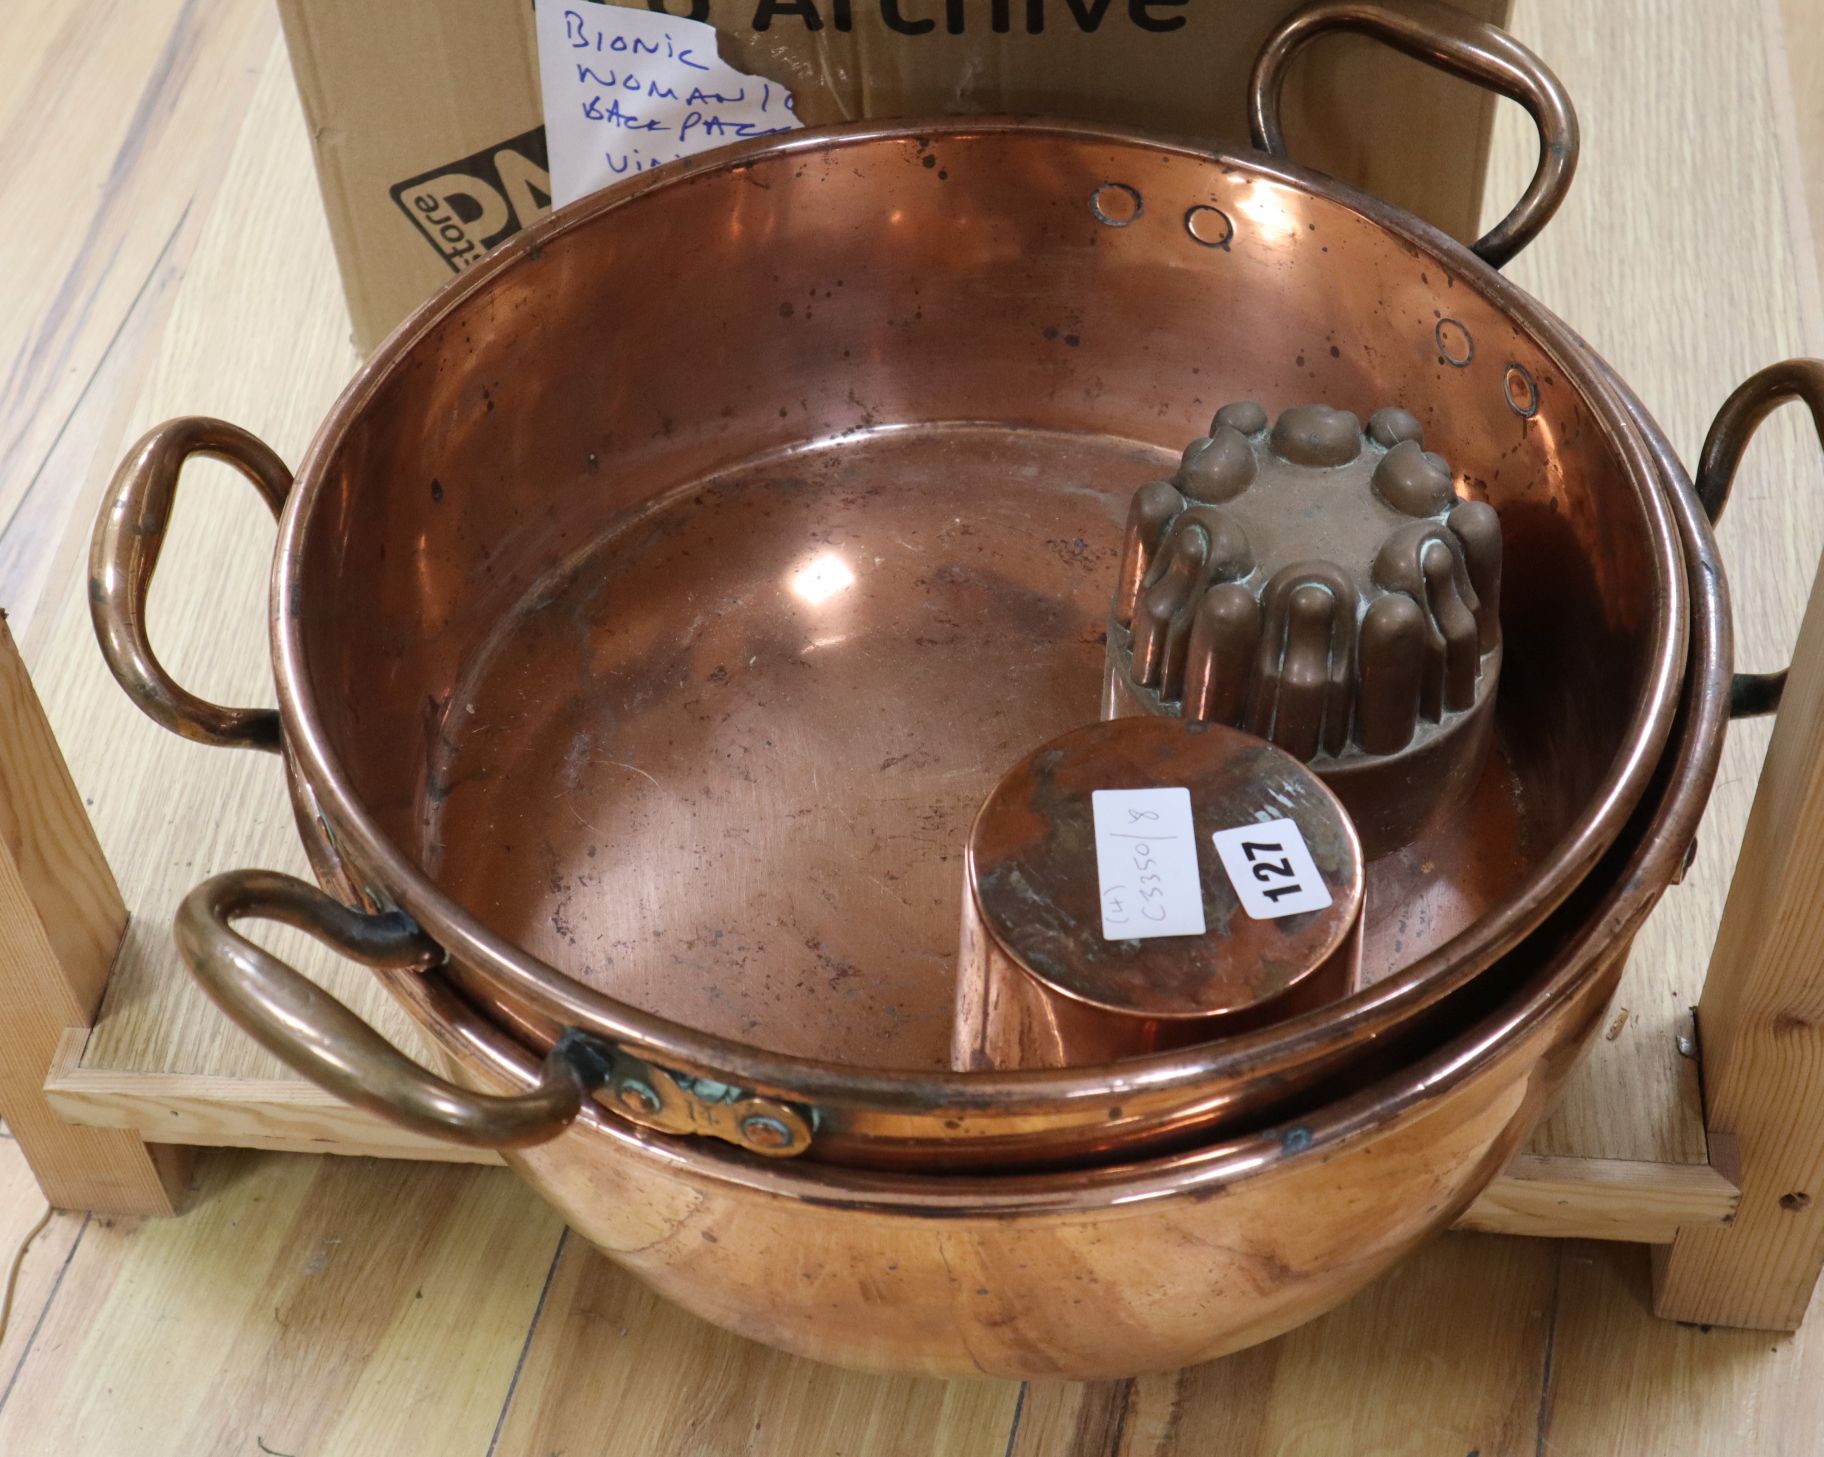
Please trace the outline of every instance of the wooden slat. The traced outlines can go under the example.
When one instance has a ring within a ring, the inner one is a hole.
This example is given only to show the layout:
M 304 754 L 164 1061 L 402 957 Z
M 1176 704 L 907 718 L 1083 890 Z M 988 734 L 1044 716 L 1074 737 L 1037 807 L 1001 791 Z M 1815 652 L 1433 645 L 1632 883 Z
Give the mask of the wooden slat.
M 295 1077 L 265 1079 L 187 1074 L 97 1071 L 80 1066 L 89 1031 L 79 1028 L 64 1034 L 43 1083 L 49 1107 L 69 1122 L 95 1128 L 130 1130 L 163 1142 L 203 1147 L 241 1147 L 293 1152 L 500 1165 L 499 1155 L 415 1134 L 357 1108 Z
M 1558 1238 L 1592 1238 L 1652 1244 L 1669 1242 L 1681 1228 L 1723 1224 L 1733 1217 L 1741 1193 L 1728 1177 L 1708 1164 L 1659 1164 L 1630 1161 L 1524 1154 L 1517 1156 L 1457 1223 L 1459 1229 L 1492 1233 Z
M 0 897 L 0 942 L 11 946 L 26 942 L 54 968 L 57 977 L 31 989 L 36 1004 L 48 1020 L 86 1026 L 100 1000 L 127 916 L 116 881 L 88 823 L 80 798 L 4 619 L 0 618 L 0 757 L 0 863 L 7 875 Z
M 89 1025 L 101 996 L 127 916 L 124 905 L 11 635 L 0 620 L 0 814 L 0 1111 L 47 1199 L 59 1207 L 139 1213 L 170 1213 L 187 1171 L 187 1159 L 179 1152 L 150 1149 L 134 1134 L 71 1127 L 56 1116 L 44 1100 L 42 1082 L 64 1028 Z
M 1700 1003 L 1708 1124 L 1739 1141 L 1744 1198 L 1731 1227 L 1680 1233 L 1660 1267 L 1656 1298 L 1660 1312 L 1679 1319 L 1790 1331 L 1803 1319 L 1824 1264 L 1824 977 L 1819 974 L 1824 958 L 1824 574 L 1821 570 L 1807 611 Z
M 458 1147 L 407 1132 L 296 1079 L 213 1078 L 202 1075 L 117 1072 L 83 1067 L 81 1058 L 87 1032 L 65 1035 L 45 1081 L 46 1099 L 62 1117 L 88 1126 L 132 1130 L 167 1142 L 455 1162 L 498 1163 L 494 1154 Z M 1459 1221 L 1458 1227 L 1488 1233 L 1567 1238 L 1604 1238 L 1651 1243 L 1668 1241 L 1680 1227 L 1722 1223 L 1732 1216 L 1738 1196 L 1735 1185 L 1708 1165 L 1648 1163 L 1518 1155 Z
M 1816 1207 L 1824 1187 L 1824 1067 L 1817 1035 L 1824 1007 L 1815 990 L 1824 927 L 1818 920 L 1805 850 L 1816 839 L 1824 705 L 1824 590 L 1814 584 L 1795 655 L 1795 679 L 1775 727 L 1702 1000 L 1708 1113 L 1712 1129 L 1726 1130 L 1736 1145 L 1744 1194 L 1741 1211 L 1728 1230 L 1687 1230 L 1656 1261 L 1656 1303 L 1670 1317 L 1785 1329 L 1804 1319 L 1824 1258 L 1824 1216 Z M 1818 219 L 1804 200 L 1824 198 L 1824 106 L 1815 83 L 1824 75 L 1824 17 L 1813 4 L 1764 0 L 1772 117 L 1789 171 L 1787 222 L 1801 260 L 1796 279 L 1813 352 L 1824 352 L 1824 315 L 1817 268 Z M 1788 410 L 1786 428 L 1810 431 L 1799 410 Z M 1814 491 L 1821 462 L 1814 444 L 1810 452 Z

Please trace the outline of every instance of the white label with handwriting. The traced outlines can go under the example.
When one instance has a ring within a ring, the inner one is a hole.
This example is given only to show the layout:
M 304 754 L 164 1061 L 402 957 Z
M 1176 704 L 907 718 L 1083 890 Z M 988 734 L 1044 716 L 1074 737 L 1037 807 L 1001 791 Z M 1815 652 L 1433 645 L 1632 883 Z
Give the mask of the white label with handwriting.
M 536 0 L 535 19 L 553 203 L 558 207 L 615 182 L 665 163 L 741 140 L 800 128 L 791 93 L 777 83 L 747 75 L 720 61 L 716 27 L 647 9 L 577 0 Z
M 1334 899 L 1316 867 L 1302 833 L 1294 821 L 1284 818 L 1213 833 L 1212 839 L 1222 863 L 1246 913 L 1254 919 L 1267 920 L 1330 907 Z
M 1184 788 L 1094 791 L 1092 801 L 1104 938 L 1111 941 L 1204 934 L 1206 927 L 1190 792 Z

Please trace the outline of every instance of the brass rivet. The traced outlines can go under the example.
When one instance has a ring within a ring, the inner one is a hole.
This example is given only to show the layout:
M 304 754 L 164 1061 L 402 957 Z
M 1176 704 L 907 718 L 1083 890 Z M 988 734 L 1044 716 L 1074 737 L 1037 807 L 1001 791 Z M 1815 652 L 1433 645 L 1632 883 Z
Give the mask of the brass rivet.
M 1509 407 L 1523 419 L 1532 419 L 1539 413 L 1540 403 L 1538 388 L 1531 374 L 1519 362 L 1509 363 L 1504 379 L 1504 394 Z
M 616 1101 L 627 1111 L 638 1115 L 652 1116 L 660 1111 L 661 1103 L 655 1092 L 644 1084 L 633 1080 L 625 1080 L 616 1088 Z
M 782 1120 L 769 1114 L 750 1114 L 741 1121 L 740 1130 L 744 1141 L 754 1148 L 775 1152 L 789 1148 L 795 1141 L 795 1134 Z
M 1138 190 L 1124 183 L 1108 182 L 1098 187 L 1091 200 L 1091 211 L 1098 221 L 1109 227 L 1126 228 L 1140 219 L 1145 209 L 1143 197 Z
M 1212 249 L 1229 250 L 1235 234 L 1234 222 L 1222 209 L 1210 204 L 1198 204 L 1189 209 L 1185 217 L 1185 225 L 1188 233 L 1197 243 Z
M 1439 351 L 1440 362 L 1459 368 L 1467 367 L 1474 359 L 1474 341 L 1468 329 L 1458 320 L 1447 317 L 1440 320 L 1434 331 L 1434 337 Z

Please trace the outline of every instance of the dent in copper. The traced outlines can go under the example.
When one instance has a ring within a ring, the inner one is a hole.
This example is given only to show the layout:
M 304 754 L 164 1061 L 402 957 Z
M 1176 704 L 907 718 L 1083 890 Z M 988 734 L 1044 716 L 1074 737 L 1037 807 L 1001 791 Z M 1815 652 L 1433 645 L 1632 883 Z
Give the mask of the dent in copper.
M 1493 506 L 1459 497 L 1448 462 L 1423 448 L 1424 425 L 1404 409 L 1382 408 L 1364 425 L 1349 411 L 1322 405 L 1292 406 L 1275 420 L 1250 400 L 1219 409 L 1207 435 L 1191 442 L 1173 479 L 1142 485 L 1131 502 L 1109 627 L 1105 712 L 1169 713 L 1247 728 L 1310 763 L 1344 800 L 1371 859 L 1408 843 L 1424 825 L 1461 810 L 1486 756 L 1500 661 L 1501 531 Z

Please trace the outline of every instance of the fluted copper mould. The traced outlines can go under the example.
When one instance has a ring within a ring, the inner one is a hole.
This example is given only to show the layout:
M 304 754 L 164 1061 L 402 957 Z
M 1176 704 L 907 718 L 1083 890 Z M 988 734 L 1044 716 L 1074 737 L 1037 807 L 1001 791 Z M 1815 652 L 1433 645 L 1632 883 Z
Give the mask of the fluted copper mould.
M 1103 1376 L 1192 1360 L 1271 1333 L 1344 1297 L 1470 1200 L 1527 1130 L 1597 1021 L 1628 935 L 1680 864 L 1717 763 L 1731 657 L 1720 569 L 1680 468 L 1651 421 L 1583 342 L 1474 254 L 1384 204 L 1286 162 L 1079 125 L 974 119 L 807 132 L 680 165 L 565 209 L 470 270 L 399 329 L 333 408 L 285 497 L 270 605 L 282 751 L 304 842 L 327 893 L 258 871 L 216 878 L 184 902 L 176 934 L 197 976 L 253 1036 L 348 1099 L 439 1135 L 497 1147 L 582 1230 L 685 1305 L 766 1341 L 855 1364 L 938 1371 Z M 1236 1036 L 1087 1069 L 948 1072 L 958 880 L 969 818 L 1010 763 L 1096 714 L 1108 597 L 1134 483 L 1164 475 L 1219 404 L 1241 398 L 1372 412 L 1398 400 L 1502 522 L 1502 660 L 1492 748 L 1461 812 L 1377 861 L 1361 933 L 1363 989 L 1337 1004 Z M 105 652 L 129 693 L 172 726 L 270 749 L 269 719 L 201 718 L 156 663 L 140 611 L 163 523 L 159 487 L 201 443 L 267 482 L 273 463 L 219 423 L 178 422 L 150 434 L 123 468 L 95 539 L 92 600 Z M 1535 188 L 1481 249 L 1498 262 L 1549 218 L 1575 155 L 1574 119 L 1550 72 L 1508 38 L 1441 6 L 1319 3 L 1273 38 L 1256 75 L 1256 136 L 1271 142 L 1276 84 L 1295 46 L 1324 28 L 1360 28 L 1527 102 L 1544 134 Z M 230 923 L 281 918 L 369 962 L 449 1051 L 439 1076 L 339 1019 L 330 1001 Z
M 1340 1001 L 1354 990 L 1360 967 L 1363 878 L 1361 844 L 1340 802 L 1294 758 L 1260 739 L 1204 721 L 1153 717 L 1092 724 L 1035 749 L 991 791 L 968 834 L 951 1065 L 977 1071 L 1091 1066 L 1209 1041 Z M 1241 880 L 1216 844 L 1221 838 L 1246 869 Z
M 1225 404 L 1206 435 L 1191 442 L 1174 477 L 1143 485 L 1132 498 L 1109 622 L 1104 715 L 1167 714 L 1250 729 L 1309 763 L 1342 800 L 1372 858 L 1409 844 L 1425 827 L 1457 810 L 1482 773 L 1489 748 L 1501 654 L 1499 607 L 1501 540 L 1498 514 L 1487 501 L 1458 496 L 1447 461 L 1423 448 L 1423 424 L 1398 406 L 1376 411 L 1365 426 L 1350 412 L 1319 404 L 1294 406 L 1273 419 L 1256 401 Z

